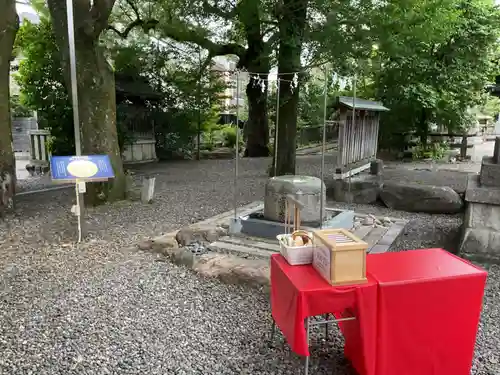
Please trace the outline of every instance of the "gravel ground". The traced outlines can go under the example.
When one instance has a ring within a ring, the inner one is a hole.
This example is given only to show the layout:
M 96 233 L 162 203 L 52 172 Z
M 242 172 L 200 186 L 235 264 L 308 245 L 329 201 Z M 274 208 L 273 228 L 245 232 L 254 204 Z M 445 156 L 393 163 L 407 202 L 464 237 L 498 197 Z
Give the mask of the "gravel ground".
M 213 280 L 204 280 L 182 268 L 161 261 L 153 255 L 137 251 L 131 244 L 145 237 L 158 234 L 232 209 L 232 161 L 204 161 L 163 164 L 140 168 L 138 172 L 157 175 L 157 197 L 153 205 L 127 202 L 91 209 L 87 215 L 91 236 L 88 243 L 76 246 L 72 243 L 75 235 L 75 221 L 69 211 L 73 198 L 71 189 L 20 197 L 16 215 L 0 225 L 0 374 L 268 374 L 299 374 L 303 363 L 278 341 L 272 350 L 268 348 L 265 337 L 270 325 L 268 297 L 265 291 L 225 285 Z M 355 206 L 360 211 L 410 219 L 410 223 L 392 250 L 442 246 L 452 251 L 461 221 L 460 216 L 419 215 L 390 211 L 381 207 Z M 497 337 L 500 330 L 500 269 L 491 267 L 473 371 L 473 375 L 500 374 Z M 342 356 L 342 340 L 332 337 L 328 344 L 315 341 L 311 373 L 349 375 L 350 371 Z M 262 198 L 267 160 L 244 160 L 241 164 L 240 189 L 238 199 L 240 205 Z M 319 158 L 299 159 L 299 173 L 318 174 Z
M 382 206 L 351 204 L 334 202 L 336 203 L 327 203 L 327 206 L 335 206 L 339 208 L 353 210 L 358 213 L 371 214 L 383 217 L 389 217 L 408 220 L 408 222 L 403 231 L 390 248 L 389 251 L 395 251 L 408 250 L 422 248 L 443 248 L 451 252 L 456 253 L 458 248 L 463 220 L 463 214 L 451 215 L 435 215 L 419 213 L 412 213 L 392 210 Z
M 33 177 L 29 177 L 24 179 L 18 179 L 16 186 L 16 193 L 21 193 L 31 191 L 35 191 L 48 188 L 51 188 L 55 186 L 52 182 L 50 176 L 37 176 Z

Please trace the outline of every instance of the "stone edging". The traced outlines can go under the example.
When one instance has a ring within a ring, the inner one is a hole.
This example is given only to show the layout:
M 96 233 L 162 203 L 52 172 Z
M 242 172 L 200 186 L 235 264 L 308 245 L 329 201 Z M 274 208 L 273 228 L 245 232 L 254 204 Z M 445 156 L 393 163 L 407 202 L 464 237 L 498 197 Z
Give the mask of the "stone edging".
M 244 284 L 256 286 L 270 285 L 270 268 L 268 259 L 245 259 L 230 254 L 210 253 L 199 255 L 194 254 L 189 248 L 180 246 L 179 240 L 182 242 L 178 235 L 184 230 L 182 229 L 175 235 L 167 235 L 151 240 L 143 241 L 137 245 L 140 250 L 153 252 L 161 255 L 178 265 L 184 266 L 206 277 L 216 277 L 227 283 L 238 284 Z M 208 243 L 216 237 L 209 237 L 213 234 L 213 228 L 198 227 L 199 233 L 204 233 L 209 234 L 204 238 Z M 222 230 L 219 235 L 223 235 Z
M 227 234 L 227 223 L 234 215 L 234 210 L 232 210 L 158 237 L 140 242 L 136 245 L 140 250 L 153 252 L 165 257 L 175 264 L 184 266 L 206 277 L 216 277 L 227 283 L 257 286 L 270 285 L 270 268 L 268 259 L 245 259 L 234 255 L 211 252 L 206 254 L 198 255 L 185 246 L 191 241 L 198 241 L 210 243 Z M 238 216 L 245 215 L 253 211 L 263 203 L 261 202 L 254 202 L 238 209 Z
M 170 260 L 175 264 L 184 266 L 206 277 L 216 277 L 227 283 L 238 284 L 245 284 L 255 286 L 265 286 L 270 284 L 270 269 L 269 256 L 277 250 L 270 249 L 269 255 L 265 257 L 253 256 L 243 258 L 231 252 L 223 252 L 211 251 L 200 255 L 193 251 L 190 245 L 202 243 L 202 247 L 208 248 L 208 244 L 213 244 L 227 236 L 227 232 L 230 219 L 234 217 L 234 210 L 232 210 L 158 237 L 140 242 L 137 246 L 140 250 L 156 253 Z M 381 239 L 372 249 L 371 253 L 377 253 L 386 252 L 391 244 L 404 228 L 406 220 L 394 220 L 383 235 Z M 262 202 L 258 201 L 242 207 L 238 209 L 238 216 L 244 216 L 262 207 Z M 357 216 L 364 217 L 369 215 L 357 214 Z

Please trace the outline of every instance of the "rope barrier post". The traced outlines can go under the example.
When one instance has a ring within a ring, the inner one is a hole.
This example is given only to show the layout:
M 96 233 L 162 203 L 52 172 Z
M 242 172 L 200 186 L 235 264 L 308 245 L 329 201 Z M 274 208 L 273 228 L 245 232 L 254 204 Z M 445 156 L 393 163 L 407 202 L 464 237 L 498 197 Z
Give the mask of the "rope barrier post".
M 276 97 L 277 95 L 276 104 L 276 115 L 275 130 L 274 149 L 274 157 L 273 176 L 277 176 L 277 168 L 278 146 L 278 140 L 279 118 L 280 96 L 280 79 L 278 74 L 277 76 L 277 86 Z
M 234 180 L 234 216 L 235 222 L 237 219 L 238 194 L 239 162 L 239 99 L 240 79 L 239 70 L 236 73 L 236 81 L 237 79 L 236 86 L 236 134 L 235 157 Z
M 356 73 L 354 73 L 353 80 L 353 96 L 352 117 L 352 124 L 353 132 L 355 128 L 356 122 L 356 92 L 357 78 Z M 351 192 L 351 178 L 352 174 L 350 170 L 349 172 L 348 179 L 348 196 L 349 204 L 353 204 L 353 200 Z M 349 138 L 350 138 L 353 137 L 352 131 L 351 133 Z M 351 140 L 349 139 L 348 144 L 349 146 Z
M 325 194 L 324 189 L 324 175 L 325 163 L 326 143 L 326 139 L 327 105 L 327 94 L 328 82 L 327 69 L 325 65 L 324 72 L 324 76 L 325 80 L 324 85 L 323 121 L 322 146 L 321 161 L 320 180 L 321 178 L 320 215 L 320 230 L 323 226 L 323 222 L 324 214 L 323 216 L 324 208 L 323 195 Z

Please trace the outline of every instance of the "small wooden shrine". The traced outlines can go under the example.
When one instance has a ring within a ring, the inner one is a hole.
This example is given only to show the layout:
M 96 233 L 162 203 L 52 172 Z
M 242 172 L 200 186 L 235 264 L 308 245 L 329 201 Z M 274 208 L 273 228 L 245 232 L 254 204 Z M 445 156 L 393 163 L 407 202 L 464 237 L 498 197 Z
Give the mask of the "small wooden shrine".
M 379 117 L 381 112 L 390 111 L 381 103 L 352 97 L 340 96 L 336 100 L 337 118 L 339 125 L 338 148 L 335 177 L 337 179 L 343 179 L 356 174 L 370 167 L 370 162 L 376 158 L 378 144 L 379 122 Z M 353 121 L 353 111 L 355 114 L 355 121 Z

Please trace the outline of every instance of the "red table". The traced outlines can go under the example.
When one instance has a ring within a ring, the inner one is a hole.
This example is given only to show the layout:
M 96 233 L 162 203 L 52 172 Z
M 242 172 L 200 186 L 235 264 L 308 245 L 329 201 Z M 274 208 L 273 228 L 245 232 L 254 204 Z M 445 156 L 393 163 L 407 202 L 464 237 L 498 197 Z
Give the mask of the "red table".
M 377 357 L 377 375 L 469 375 L 472 361 L 487 272 L 441 249 L 429 249 L 394 253 L 367 255 L 367 271 L 379 284 L 378 298 Z
M 347 310 L 351 310 L 357 320 L 341 323 L 343 332 L 347 332 L 345 348 L 346 355 L 360 375 L 375 375 L 376 354 L 377 290 L 377 282 L 369 276 L 367 283 L 350 286 L 332 287 L 309 265 L 301 266 L 290 266 L 280 254 L 274 254 L 271 258 L 271 301 L 273 318 L 287 340 L 292 350 L 296 353 L 303 356 L 309 356 L 308 342 L 304 325 L 304 321 L 309 317 L 332 313 L 337 315 Z

